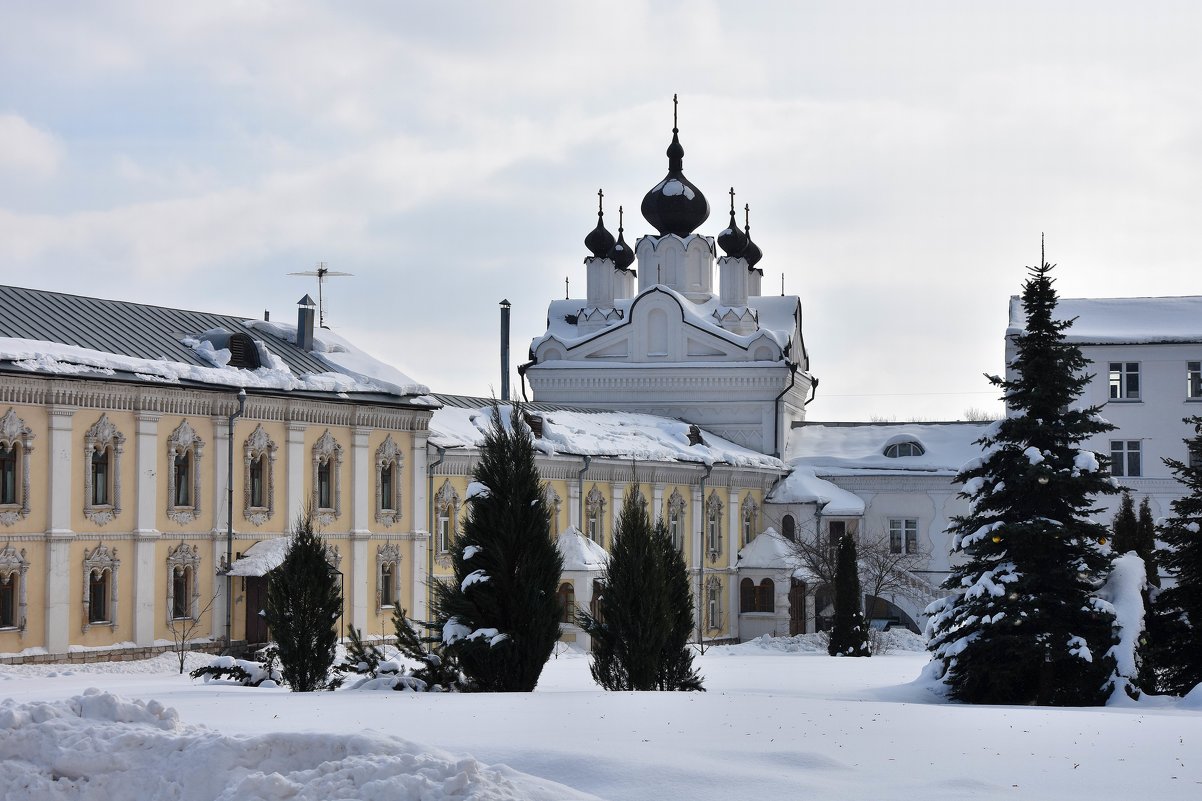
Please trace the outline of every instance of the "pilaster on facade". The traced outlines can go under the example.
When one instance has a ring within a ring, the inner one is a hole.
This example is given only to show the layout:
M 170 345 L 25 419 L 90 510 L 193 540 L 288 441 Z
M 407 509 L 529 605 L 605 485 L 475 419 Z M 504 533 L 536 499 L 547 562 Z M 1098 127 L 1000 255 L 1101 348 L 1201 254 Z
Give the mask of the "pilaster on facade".
M 232 496 L 233 473 L 240 468 L 241 458 L 235 458 L 231 469 L 230 454 L 237 428 L 238 418 L 233 419 L 234 428 L 230 427 L 230 418 L 223 416 L 212 416 L 212 429 L 214 433 L 214 446 L 211 467 L 212 486 L 214 490 L 212 506 L 213 512 L 212 520 L 214 527 L 219 525 L 224 528 L 226 518 L 225 514 L 233 514 L 233 508 L 226 509 Z
M 157 412 L 140 410 L 135 412 L 135 468 L 136 474 L 135 489 L 136 493 L 134 531 L 140 535 L 148 535 L 157 534 L 158 487 L 159 481 L 157 461 L 158 455 L 158 428 L 161 415 Z
M 133 586 L 133 639 L 136 645 L 144 647 L 154 645 L 156 596 L 155 587 L 156 570 L 155 559 L 157 534 L 153 533 L 145 537 L 138 535 L 134 544 Z M 171 577 L 167 576 L 167 581 L 171 582 Z M 197 581 L 194 575 L 193 582 Z
M 51 405 L 48 409 L 49 427 L 49 440 L 48 444 L 50 471 L 49 504 L 49 533 L 68 535 L 73 533 L 72 524 L 72 477 L 77 461 L 74 457 L 73 422 L 76 406 Z
M 352 429 L 350 454 L 351 506 L 349 529 L 352 534 L 369 532 L 369 521 L 372 515 L 370 490 L 373 481 L 371 455 L 367 449 L 372 429 L 364 426 L 357 426 Z
M 352 531 L 350 535 L 351 566 L 349 583 L 350 587 L 351 623 L 361 631 L 367 630 L 368 610 L 369 602 L 375 610 L 375 594 L 370 588 L 376 581 L 368 579 L 374 574 L 369 568 L 369 542 L 370 532 L 365 531 L 361 533 Z
M 45 646 L 48 652 L 54 654 L 67 652 L 69 644 L 70 598 L 71 575 L 70 552 L 72 537 L 70 532 L 48 533 L 45 549 L 47 563 L 46 570 Z
M 289 525 L 303 514 L 306 508 L 306 501 L 304 493 L 304 478 L 309 466 L 305 456 L 305 433 L 308 427 L 303 421 L 290 420 L 287 425 L 286 465 L 287 477 L 286 521 Z

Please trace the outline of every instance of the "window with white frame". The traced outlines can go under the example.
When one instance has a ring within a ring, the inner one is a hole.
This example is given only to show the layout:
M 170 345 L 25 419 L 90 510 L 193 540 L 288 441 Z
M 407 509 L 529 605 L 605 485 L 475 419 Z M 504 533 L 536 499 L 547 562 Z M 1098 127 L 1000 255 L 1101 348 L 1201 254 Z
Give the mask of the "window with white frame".
M 204 444 L 185 418 L 167 439 L 168 457 L 168 503 L 167 514 L 175 523 L 185 524 L 197 518 L 201 510 L 201 475 L 200 466 Z
M 917 553 L 917 519 L 903 518 L 905 519 L 889 519 L 890 552 L 896 554 L 912 554 Z
M 604 513 L 606 502 L 603 495 L 594 484 L 587 495 L 585 504 L 586 536 L 591 540 L 604 547 Z
M 925 451 L 920 443 L 913 441 L 904 441 L 890 444 L 884 450 L 883 455 L 889 458 L 895 458 L 919 456 L 924 455 Z
M 278 447 L 260 423 L 244 443 L 244 489 L 243 498 L 244 518 L 255 525 L 260 525 L 270 519 L 274 513 L 274 466 Z
M 83 600 L 82 629 L 85 633 L 92 625 L 107 625 L 114 629 L 117 625 L 118 593 L 118 572 L 120 565 L 116 548 L 111 549 L 101 543 L 93 549 L 84 551 L 83 570 Z
M 752 495 L 748 494 L 741 506 L 742 545 L 747 545 L 756 535 L 756 530 L 759 508 Z
M 125 438 L 108 418 L 106 414 L 102 414 L 99 420 L 86 431 L 84 437 L 84 515 L 98 525 L 107 524 L 121 513 L 121 459 Z
M 1141 440 L 1111 440 L 1111 474 L 1116 477 L 1138 477 L 1142 475 L 1142 465 Z
M 10 407 L 0 421 L 0 524 L 10 526 L 30 514 L 30 456 L 34 436 L 31 430 Z
M 706 524 L 706 534 L 705 539 L 707 551 L 712 559 L 716 559 L 722 552 L 722 515 L 724 506 L 716 491 L 711 493 L 705 504 Z
M 559 518 L 563 501 L 551 485 L 547 484 L 544 488 L 544 500 L 548 515 L 549 520 L 550 532 L 553 537 L 557 537 L 560 532 L 560 522 Z
M 168 571 L 167 604 L 169 625 L 173 620 L 196 620 L 198 615 L 200 591 L 197 580 L 201 559 L 198 545 L 188 545 L 181 541 L 178 545 L 169 550 L 166 562 Z
M 7 544 L 0 552 L 0 629 L 16 629 L 23 632 L 26 626 L 26 614 L 27 610 L 25 578 L 29 565 L 24 548 L 19 551 Z
M 457 527 L 457 514 L 460 503 L 460 498 L 448 479 L 444 481 L 435 498 L 436 549 L 438 553 L 443 554 L 448 553 L 451 549 Z
M 320 523 L 327 524 L 341 515 L 341 467 L 343 455 L 342 447 L 327 428 L 314 445 L 312 457 L 313 482 L 312 487 L 312 506 Z
M 399 591 L 399 570 L 401 559 L 400 547 L 393 542 L 386 545 L 378 545 L 376 558 L 377 566 L 377 608 L 381 609 L 394 607 L 398 605 Z
M 706 587 L 706 612 L 707 628 L 711 630 L 722 629 L 722 585 L 717 576 L 709 576 Z
M 667 503 L 667 525 L 670 538 L 678 551 L 683 551 L 684 533 L 685 500 L 678 491 L 674 489 Z
M 763 578 L 758 585 L 750 577 L 744 577 L 740 585 L 740 612 L 745 613 L 775 613 L 775 585 L 771 578 Z
M 1109 362 L 1109 397 L 1113 400 L 1138 400 L 1140 396 L 1140 362 Z
M 1202 400 L 1202 361 L 1192 361 L 1187 363 L 1187 398 L 1191 400 Z
M 399 521 L 402 513 L 402 481 L 403 451 L 389 433 L 377 449 L 375 461 L 376 471 L 376 521 L 385 526 L 390 526 Z

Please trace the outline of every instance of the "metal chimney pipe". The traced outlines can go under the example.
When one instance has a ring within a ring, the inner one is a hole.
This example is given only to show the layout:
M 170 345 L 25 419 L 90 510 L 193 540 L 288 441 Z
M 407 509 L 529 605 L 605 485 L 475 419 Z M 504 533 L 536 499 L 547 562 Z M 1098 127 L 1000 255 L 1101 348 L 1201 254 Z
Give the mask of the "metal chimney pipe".
M 501 316 L 500 321 L 501 328 L 500 332 L 501 340 L 500 344 L 501 378 L 501 400 L 507 403 L 510 399 L 510 369 L 509 365 L 510 353 L 510 316 L 511 304 L 507 299 L 503 299 L 500 303 Z

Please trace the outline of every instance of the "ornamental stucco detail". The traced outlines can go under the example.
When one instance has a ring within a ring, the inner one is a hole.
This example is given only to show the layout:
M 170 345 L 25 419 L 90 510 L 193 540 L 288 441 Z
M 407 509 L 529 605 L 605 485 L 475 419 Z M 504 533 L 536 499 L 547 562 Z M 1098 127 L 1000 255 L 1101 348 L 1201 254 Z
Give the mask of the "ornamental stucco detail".
M 115 630 L 117 625 L 119 574 L 120 561 L 117 557 L 117 549 L 98 543 L 94 549 L 84 551 L 82 595 L 82 631 L 86 632 L 94 625 L 105 625 Z M 95 610 L 91 609 L 93 580 L 105 581 L 105 603 L 103 609 Z M 94 612 L 98 619 L 93 622 Z
M 32 431 L 11 407 L 0 420 L 0 445 L 18 452 L 14 454 L 17 462 L 16 469 L 19 475 L 19 488 L 15 503 L 0 505 L 0 524 L 9 527 L 30 514 L 30 454 L 33 449 L 32 442 L 34 435 Z
M 196 519 L 201 511 L 201 462 L 204 443 L 185 418 L 167 439 L 168 455 L 168 499 L 167 514 L 170 519 L 179 524 L 187 524 Z M 180 498 L 180 482 L 185 482 L 189 485 L 190 493 L 187 503 L 177 505 L 176 501 Z M 187 472 L 180 477 L 180 457 L 184 457 L 183 462 L 187 467 Z
M 343 449 L 327 428 L 314 445 L 312 453 L 312 485 L 311 502 L 315 521 L 322 526 L 327 525 L 341 515 L 341 484 L 340 480 Z M 327 496 L 323 497 L 322 488 L 322 470 L 328 470 Z
M 198 577 L 201 559 L 198 545 L 189 545 L 181 541 L 178 545 L 169 550 L 166 561 L 168 574 L 167 581 L 167 621 L 169 625 L 180 618 L 175 616 L 176 602 L 175 594 L 176 588 L 176 575 L 185 575 L 188 597 L 186 601 L 187 619 L 193 620 L 197 619 L 200 593 Z
M 100 527 L 105 525 L 121 514 L 122 481 L 121 466 L 125 437 L 106 416 L 102 414 L 100 418 L 84 435 L 84 516 Z M 98 488 L 93 485 L 97 478 L 93 466 L 93 458 L 98 455 L 103 457 L 107 451 L 109 458 L 109 486 L 100 490 L 109 499 L 107 503 L 96 503 Z M 107 491 L 111 488 L 111 496 Z
M 256 526 L 266 522 L 274 515 L 274 499 L 275 495 L 274 470 L 278 447 L 260 423 L 244 443 L 243 511 L 245 520 Z M 262 482 L 260 504 L 254 504 L 252 473 L 257 469 L 263 471 L 257 479 Z
M 24 548 L 18 551 L 10 545 L 6 545 L 0 552 L 0 584 L 10 587 L 13 581 L 17 582 L 14 603 L 15 607 L 12 627 L 23 633 L 26 627 L 27 616 L 26 577 L 29 565 Z
M 389 434 L 376 450 L 375 457 L 375 506 L 377 523 L 387 527 L 397 523 L 401 518 L 402 513 L 401 470 L 403 466 L 403 450 Z M 390 472 L 391 478 L 390 487 L 385 487 L 384 479 L 386 472 Z

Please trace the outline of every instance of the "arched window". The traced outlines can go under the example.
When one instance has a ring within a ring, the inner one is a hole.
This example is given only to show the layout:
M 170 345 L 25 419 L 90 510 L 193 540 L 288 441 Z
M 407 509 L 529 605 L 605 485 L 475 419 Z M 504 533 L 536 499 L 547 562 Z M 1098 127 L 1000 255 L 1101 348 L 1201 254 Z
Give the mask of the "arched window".
M 786 540 L 792 542 L 796 541 L 796 522 L 794 517 L 790 514 L 786 514 L 782 519 L 782 534 Z
M 30 513 L 30 455 L 34 436 L 32 431 L 11 407 L 0 420 L 0 524 L 10 526 Z
M 83 573 L 83 622 L 82 629 L 85 633 L 92 625 L 107 625 L 114 629 L 117 625 L 118 593 L 117 576 L 120 564 L 115 547 L 111 549 L 99 543 L 93 550 L 84 550 Z
M 557 594 L 558 599 L 562 609 L 561 622 L 567 624 L 574 624 L 576 621 L 576 605 L 574 588 L 572 582 L 563 582 L 559 587 Z
M 448 553 L 451 549 L 457 527 L 457 511 L 461 500 L 449 481 L 446 479 L 435 497 L 437 553 Z
M 402 479 L 403 451 L 389 434 L 377 449 L 375 454 L 376 476 L 376 521 L 382 525 L 390 526 L 399 521 L 402 514 Z
M 84 433 L 84 455 L 85 459 L 84 480 L 84 515 L 98 525 L 105 525 L 121 513 L 121 459 L 125 438 L 103 413 L 99 420 Z
M 21 631 L 25 630 L 27 608 L 25 578 L 29 564 L 24 550 L 18 551 L 10 545 L 6 545 L 0 552 L 0 629 L 16 629 Z
M 740 611 L 743 613 L 749 613 L 757 611 L 756 606 L 756 586 L 751 578 L 745 577 L 740 581 Z
M 925 452 L 924 448 L 918 442 L 912 441 L 903 441 L 888 445 L 884 451 L 884 456 L 891 458 L 922 456 Z
M 377 546 L 377 582 L 378 586 L 377 609 L 391 608 L 397 605 L 399 598 L 399 568 L 401 557 L 399 546 L 391 543 Z
M 586 524 L 586 534 L 589 539 L 604 547 L 604 531 L 603 526 L 604 510 L 606 503 L 602 494 L 594 485 L 587 495 L 585 504 Z
M 175 620 L 195 620 L 198 615 L 198 605 L 200 592 L 197 580 L 201 560 L 198 545 L 190 546 L 181 541 L 178 545 L 169 550 L 166 562 L 169 576 L 167 591 L 168 624 Z
M 343 451 L 342 447 L 327 429 L 317 441 L 313 449 L 313 474 L 312 503 L 318 522 L 325 525 L 341 515 L 341 491 L 340 480 Z
M 679 551 L 683 551 L 685 500 L 675 488 L 668 500 L 667 506 L 668 510 L 667 521 L 669 534 L 673 543 Z
M 200 463 L 204 444 L 187 420 L 183 420 L 168 438 L 168 493 L 169 503 L 167 514 L 175 523 L 186 524 L 197 518 L 201 510 L 200 495 L 201 482 Z
M 775 609 L 775 589 L 774 582 L 769 578 L 763 578 L 756 590 L 756 611 L 764 613 L 774 613 Z
M 244 517 L 254 525 L 261 525 L 272 517 L 274 510 L 274 464 L 278 447 L 260 423 L 244 443 Z

